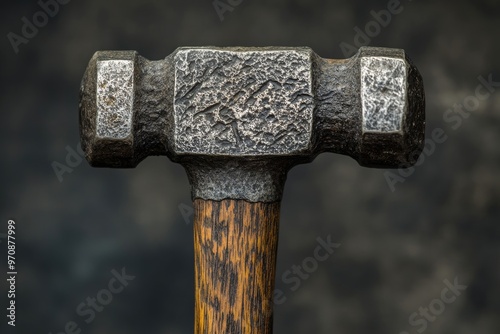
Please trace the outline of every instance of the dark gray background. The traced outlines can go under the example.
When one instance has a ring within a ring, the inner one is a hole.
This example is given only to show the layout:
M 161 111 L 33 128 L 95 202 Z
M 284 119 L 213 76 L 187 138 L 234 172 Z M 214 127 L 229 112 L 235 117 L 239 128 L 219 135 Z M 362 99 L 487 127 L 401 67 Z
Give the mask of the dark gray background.
M 96 50 L 133 49 L 149 59 L 161 59 L 180 46 L 216 45 L 221 46 L 310 46 L 324 58 L 345 58 L 339 46 L 341 42 L 353 44 L 356 25 L 362 29 L 372 20 L 369 11 L 386 9 L 388 1 L 279 1 L 245 0 L 220 20 L 211 1 L 120 1 L 74 0 L 59 8 L 59 12 L 16 54 L 6 36 L 10 31 L 20 35 L 23 15 L 30 19 L 40 8 L 36 0 L 2 2 L 1 102 L 2 194 L 0 233 L 5 233 L 8 218 L 17 220 L 18 264 L 17 333 L 60 333 L 68 321 L 76 321 L 84 333 L 190 333 L 193 327 L 193 277 L 192 224 L 186 222 L 178 207 L 190 206 L 189 184 L 182 168 L 161 157 L 149 158 L 133 170 L 92 169 L 84 161 L 59 181 L 52 167 L 54 161 L 65 164 L 67 145 L 75 150 L 79 142 L 78 123 L 78 94 L 80 81 L 89 60 Z M 500 268 L 499 264 L 500 210 L 499 146 L 500 92 L 496 91 L 455 128 L 443 118 L 447 110 L 475 93 L 479 76 L 499 81 L 500 7 L 497 0 L 438 2 L 402 0 L 402 11 L 370 41 L 370 45 L 404 48 L 423 74 L 427 98 L 427 138 L 435 128 L 442 128 L 448 137 L 392 192 L 382 170 L 360 168 L 353 159 L 330 154 L 320 156 L 314 163 L 297 167 L 289 174 L 282 206 L 281 232 L 279 246 L 277 287 L 286 292 L 287 301 L 275 308 L 275 333 L 344 333 L 348 334 L 418 332 L 409 322 L 409 315 L 439 298 L 447 280 L 467 285 L 467 290 L 426 328 L 425 333 L 490 334 L 500 333 Z M 77 305 L 107 286 L 113 269 L 123 269 L 137 277 L 88 325 L 75 312 Z M 313 254 L 317 238 L 329 236 L 342 246 L 293 292 L 280 275 Z M 6 310 L 5 240 L 1 240 L 1 308 Z M 2 310 L 2 327 L 6 319 Z

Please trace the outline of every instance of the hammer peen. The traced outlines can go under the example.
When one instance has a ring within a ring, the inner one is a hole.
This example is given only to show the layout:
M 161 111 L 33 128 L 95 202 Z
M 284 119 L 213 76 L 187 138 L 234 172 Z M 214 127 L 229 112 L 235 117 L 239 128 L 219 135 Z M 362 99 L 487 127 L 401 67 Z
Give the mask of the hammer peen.
M 90 164 L 97 167 L 134 167 L 148 155 L 164 155 L 185 167 L 191 185 L 195 211 L 194 223 L 195 271 L 195 333 L 255 333 L 272 333 L 273 302 L 280 203 L 287 173 L 294 165 L 310 162 L 321 152 L 333 152 L 351 156 L 362 166 L 390 168 L 414 165 L 422 150 L 425 124 L 425 102 L 422 78 L 402 49 L 362 47 L 353 58 L 338 60 L 322 59 L 309 48 L 240 48 L 193 47 L 180 48 L 163 60 L 149 61 L 133 51 L 111 51 L 97 52 L 90 61 L 82 82 L 80 108 L 80 126 L 83 149 Z

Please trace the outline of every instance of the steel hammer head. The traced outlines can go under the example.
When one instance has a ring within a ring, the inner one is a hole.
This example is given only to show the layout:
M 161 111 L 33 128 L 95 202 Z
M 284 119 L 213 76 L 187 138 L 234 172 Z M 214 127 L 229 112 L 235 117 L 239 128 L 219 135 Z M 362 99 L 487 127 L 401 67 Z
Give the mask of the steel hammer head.
M 298 163 L 311 160 L 321 152 L 334 152 L 348 155 L 356 159 L 361 165 L 375 167 L 395 167 L 413 164 L 420 154 L 424 139 L 425 109 L 423 83 L 419 73 L 402 50 L 364 47 L 353 58 L 342 60 L 329 60 L 320 58 L 309 48 L 210 48 L 180 48 L 162 61 L 149 61 L 133 51 L 115 52 L 97 52 L 91 60 L 84 77 L 81 88 L 80 121 L 83 147 L 89 162 L 94 166 L 133 167 L 148 155 L 168 155 L 173 161 L 194 163 L 198 160 L 223 161 L 227 159 L 250 162 L 267 160 L 286 161 L 288 167 Z

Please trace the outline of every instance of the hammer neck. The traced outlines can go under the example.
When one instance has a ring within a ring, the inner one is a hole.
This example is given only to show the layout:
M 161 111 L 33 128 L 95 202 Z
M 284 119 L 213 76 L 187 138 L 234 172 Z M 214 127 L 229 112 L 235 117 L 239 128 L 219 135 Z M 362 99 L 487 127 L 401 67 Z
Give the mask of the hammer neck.
M 220 201 L 225 199 L 242 200 L 250 202 L 272 203 L 281 201 L 284 185 L 288 171 L 292 165 L 290 162 L 282 159 L 260 160 L 237 159 L 233 160 L 221 159 L 222 160 L 214 159 L 205 160 L 199 158 L 195 161 L 191 161 L 188 163 L 183 163 L 186 169 L 192 188 L 192 195 L 193 199 L 198 199 Z

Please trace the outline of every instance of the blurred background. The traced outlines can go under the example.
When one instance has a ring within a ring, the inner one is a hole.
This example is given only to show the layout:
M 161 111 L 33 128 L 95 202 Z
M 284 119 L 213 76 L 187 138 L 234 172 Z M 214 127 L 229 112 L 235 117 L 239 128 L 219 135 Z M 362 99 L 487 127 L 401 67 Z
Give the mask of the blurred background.
M 189 185 L 184 170 L 164 157 L 150 157 L 133 170 L 93 169 L 79 156 L 78 99 L 80 80 L 93 53 L 98 50 L 132 49 L 149 59 L 162 59 L 180 46 L 309 46 L 324 58 L 347 58 L 350 49 L 365 45 L 404 48 L 423 75 L 426 90 L 428 147 L 416 169 L 391 171 L 362 168 L 351 158 L 324 153 L 311 164 L 298 166 L 290 172 L 283 200 L 276 286 L 285 295 L 275 307 L 275 333 L 411 334 L 415 333 L 464 334 L 494 334 L 500 332 L 500 176 L 500 62 L 500 4 L 495 0 L 436 2 L 415 0 L 359 1 L 304 0 L 284 1 L 245 0 L 163 1 L 31 0 L 3 2 L 0 23 L 2 30 L 0 112 L 2 162 L 0 175 L 2 183 L 0 238 L 1 244 L 0 277 L 6 276 L 6 233 L 8 218 L 17 223 L 17 333 L 167 333 L 190 333 L 193 329 L 193 285 L 192 214 Z M 305 278 L 290 284 L 290 269 L 312 256 L 320 238 L 341 244 L 332 255 Z M 121 292 L 108 296 L 109 281 L 124 270 L 131 277 Z M 7 284 L 2 277 L 0 295 L 1 310 L 7 307 Z M 98 297 L 107 303 L 94 312 L 87 302 Z M 436 142 L 431 133 L 442 128 L 444 135 Z M 11 333 L 2 314 L 1 333 Z

